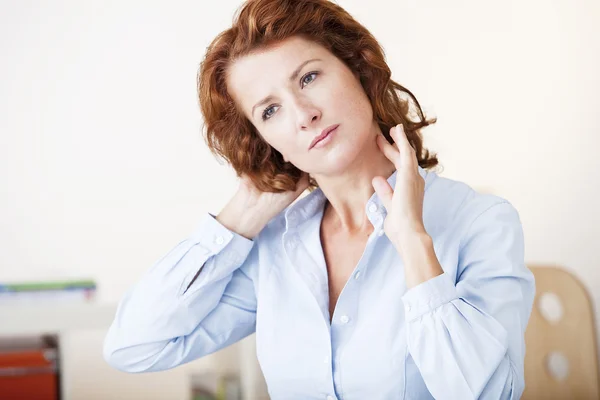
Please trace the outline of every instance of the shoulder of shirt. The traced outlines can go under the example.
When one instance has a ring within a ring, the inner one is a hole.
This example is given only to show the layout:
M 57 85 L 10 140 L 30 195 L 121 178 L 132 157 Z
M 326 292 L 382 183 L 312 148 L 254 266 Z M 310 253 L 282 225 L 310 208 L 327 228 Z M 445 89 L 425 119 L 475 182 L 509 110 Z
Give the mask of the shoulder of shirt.
M 505 198 L 489 193 L 484 193 L 476 190 L 466 183 L 457 180 L 436 176 L 426 193 L 423 212 L 425 223 L 430 225 L 434 234 L 450 230 L 457 234 L 464 233 L 480 216 L 488 215 L 497 210 L 503 213 L 510 212 L 518 219 L 518 213 L 514 206 Z

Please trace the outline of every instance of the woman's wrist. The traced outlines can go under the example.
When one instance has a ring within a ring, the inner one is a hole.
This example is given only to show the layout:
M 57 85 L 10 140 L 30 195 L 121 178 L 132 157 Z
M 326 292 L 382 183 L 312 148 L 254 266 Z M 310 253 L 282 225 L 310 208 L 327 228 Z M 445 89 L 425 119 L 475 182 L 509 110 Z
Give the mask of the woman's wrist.
M 246 238 L 251 240 L 256 237 L 268 222 L 264 217 L 265 214 L 258 210 L 247 208 L 247 202 L 235 195 L 216 217 L 217 221 L 230 230 Z
M 399 252 L 403 260 L 405 272 L 405 277 L 408 289 L 416 286 L 443 273 L 443 270 L 436 256 L 432 239 L 427 233 L 412 235 L 410 240 L 402 245 Z

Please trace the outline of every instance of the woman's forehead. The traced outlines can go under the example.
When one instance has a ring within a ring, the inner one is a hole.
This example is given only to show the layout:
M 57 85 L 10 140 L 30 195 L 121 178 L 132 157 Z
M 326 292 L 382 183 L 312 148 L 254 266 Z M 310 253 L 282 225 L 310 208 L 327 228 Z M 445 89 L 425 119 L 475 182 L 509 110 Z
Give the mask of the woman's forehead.
M 295 37 L 241 57 L 233 62 L 229 69 L 227 76 L 227 84 L 229 92 L 236 102 L 240 102 L 245 111 L 250 112 L 255 102 L 270 94 L 275 89 L 284 85 L 294 85 L 296 76 L 305 65 L 322 62 L 328 62 L 331 57 L 327 50 L 314 42 Z
M 271 64 L 283 73 L 286 68 L 299 62 L 301 62 L 308 57 L 314 58 L 316 56 L 323 59 L 329 55 L 327 50 L 318 43 L 299 37 L 292 37 L 282 41 L 253 51 L 248 54 L 237 59 L 235 63 L 242 63 L 246 66 L 266 63 Z

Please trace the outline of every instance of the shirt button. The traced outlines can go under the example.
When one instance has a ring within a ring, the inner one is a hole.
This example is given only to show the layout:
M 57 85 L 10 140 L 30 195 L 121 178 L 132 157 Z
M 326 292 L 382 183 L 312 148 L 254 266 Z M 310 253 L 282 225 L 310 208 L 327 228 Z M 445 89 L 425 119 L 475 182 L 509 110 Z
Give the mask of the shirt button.
M 372 213 L 375 213 L 376 212 L 378 208 L 376 204 L 372 203 L 369 206 L 368 210 Z
M 410 312 L 411 310 L 411 306 L 407 304 L 405 308 L 406 308 L 406 312 Z
M 381 229 L 380 231 L 379 229 L 378 236 L 380 236 L 380 237 L 384 235 L 385 233 L 384 229 Z
M 323 361 L 324 365 L 325 364 L 329 363 L 329 356 L 326 356 Z
M 349 322 L 349 317 L 345 315 L 341 316 L 340 319 L 341 323 L 345 324 Z
M 354 277 L 356 279 L 358 279 L 361 273 L 360 271 L 361 270 L 357 271 Z
M 221 236 L 217 236 L 215 239 L 215 243 L 221 245 L 219 244 L 223 244 L 224 240 L 225 239 Z
M 330 395 L 328 395 L 326 399 L 329 400 L 335 400 L 335 397 L 334 397 Z

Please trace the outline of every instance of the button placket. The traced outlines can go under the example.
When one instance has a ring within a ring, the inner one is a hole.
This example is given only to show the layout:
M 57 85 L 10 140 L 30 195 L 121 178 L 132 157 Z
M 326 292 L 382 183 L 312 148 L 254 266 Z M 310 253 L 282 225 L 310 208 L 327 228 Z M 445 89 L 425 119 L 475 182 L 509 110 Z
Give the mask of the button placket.
M 375 213 L 378 209 L 378 208 L 377 204 L 373 203 L 371 203 L 368 208 L 369 212 L 371 213 Z
M 340 372 L 338 371 L 337 370 L 334 374 L 334 380 L 337 386 L 338 385 L 340 384 Z
M 319 283 L 319 279 L 316 273 L 312 272 L 314 273 L 310 273 L 310 278 L 313 282 L 313 283 L 317 284 Z

